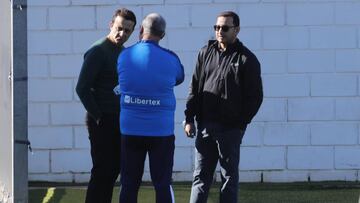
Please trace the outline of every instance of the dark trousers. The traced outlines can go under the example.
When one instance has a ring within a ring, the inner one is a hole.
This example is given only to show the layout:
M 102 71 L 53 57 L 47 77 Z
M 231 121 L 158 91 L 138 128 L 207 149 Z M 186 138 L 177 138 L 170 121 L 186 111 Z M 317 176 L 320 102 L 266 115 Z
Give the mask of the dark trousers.
M 93 166 L 91 170 L 91 177 L 88 186 L 86 196 L 86 203 L 111 203 L 114 184 L 120 172 L 120 164 L 121 140 L 119 124 L 119 115 L 103 115 L 99 126 L 91 116 L 87 115 L 87 123 L 91 148 L 91 154 Z
M 195 144 L 196 148 L 196 158 L 193 183 L 191 192 L 190 203 L 206 203 L 210 187 L 213 180 L 214 173 L 218 160 L 220 164 L 221 178 L 222 183 L 220 190 L 220 203 L 237 203 L 238 195 L 238 188 L 239 174 L 238 174 L 240 150 L 240 146 L 244 131 L 239 129 L 221 129 L 217 128 L 214 132 L 199 128 L 199 129 Z
M 135 136 L 127 136 L 123 135 L 121 139 L 122 141 L 121 164 L 121 182 L 120 203 L 137 203 L 137 197 L 143 174 L 146 155 L 148 152 L 149 158 L 149 165 L 151 178 L 156 192 L 156 203 L 170 203 L 174 201 L 173 191 L 171 185 L 174 151 L 175 147 L 174 142 L 175 138 L 174 135 L 161 137 Z

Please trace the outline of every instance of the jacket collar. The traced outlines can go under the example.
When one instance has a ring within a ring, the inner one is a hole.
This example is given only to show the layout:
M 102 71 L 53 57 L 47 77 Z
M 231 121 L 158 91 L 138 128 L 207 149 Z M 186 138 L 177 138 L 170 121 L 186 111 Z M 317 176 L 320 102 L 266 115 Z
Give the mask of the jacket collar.
M 111 41 L 107 36 L 105 39 L 105 43 L 107 43 L 109 47 L 110 46 L 112 48 L 114 48 L 116 50 L 121 50 L 125 47 L 122 45 L 117 45 Z
M 234 43 L 228 45 L 228 46 L 225 52 L 232 52 L 241 50 L 243 46 L 242 42 L 237 38 L 236 39 L 234 42 Z M 220 51 L 220 46 L 218 41 L 216 40 L 209 40 L 208 42 L 208 46 L 209 48 L 212 47 L 219 51 Z
M 160 44 L 156 41 L 152 40 L 140 40 L 139 43 L 150 43 L 155 45 L 159 45 Z

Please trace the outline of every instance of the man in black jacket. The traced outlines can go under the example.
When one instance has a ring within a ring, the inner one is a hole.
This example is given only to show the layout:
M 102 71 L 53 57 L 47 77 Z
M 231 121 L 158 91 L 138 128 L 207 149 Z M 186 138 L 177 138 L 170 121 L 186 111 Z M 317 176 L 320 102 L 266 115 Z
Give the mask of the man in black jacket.
M 196 142 L 196 161 L 190 203 L 206 203 L 209 190 L 218 160 L 220 164 L 222 182 L 220 194 L 220 203 L 237 203 L 238 184 L 239 178 L 238 170 L 239 166 L 240 145 L 247 126 L 258 111 L 262 102 L 263 97 L 260 64 L 255 55 L 238 40 L 237 36 L 240 30 L 238 14 L 228 11 L 218 14 L 216 25 L 214 25 L 216 40 L 209 41 L 208 45 L 202 48 L 199 53 L 195 70 L 192 79 L 189 96 L 186 105 L 184 127 L 185 132 L 188 137 L 193 137 L 196 133 L 194 118 L 196 118 L 198 128 Z
M 110 203 L 112 198 L 113 186 L 120 172 L 120 151 L 121 142 L 119 120 L 120 103 L 119 96 L 114 93 L 118 84 L 117 61 L 120 52 L 124 49 L 123 45 L 128 39 L 132 33 L 136 24 L 136 18 L 133 12 L 124 8 L 116 10 L 109 25 L 110 30 L 108 35 L 94 43 L 90 49 L 84 54 L 84 60 L 76 88 L 76 91 L 82 103 L 87 111 L 86 122 L 88 128 L 91 150 L 91 155 L 93 166 L 91 170 L 91 177 L 88 186 L 85 203 Z

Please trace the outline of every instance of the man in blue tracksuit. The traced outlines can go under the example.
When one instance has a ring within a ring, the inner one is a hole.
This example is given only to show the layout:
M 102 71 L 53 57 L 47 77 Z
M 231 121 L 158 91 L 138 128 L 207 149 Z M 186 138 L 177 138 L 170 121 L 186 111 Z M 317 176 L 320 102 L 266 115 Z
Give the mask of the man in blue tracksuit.
M 184 81 L 184 70 L 179 59 L 176 54 L 159 46 L 159 41 L 165 36 L 165 21 L 158 13 L 153 13 L 146 16 L 142 23 L 140 31 L 140 41 L 136 44 L 124 50 L 120 55 L 118 59 L 118 69 L 121 98 L 120 126 L 122 134 L 121 143 L 121 182 L 122 186 L 120 196 L 120 202 L 125 203 L 133 203 L 137 202 L 137 194 L 140 186 L 144 168 L 144 163 L 146 155 L 148 152 L 151 178 L 156 192 L 156 203 L 167 203 L 174 202 L 174 198 L 171 183 L 174 149 L 174 117 L 176 102 L 173 90 L 174 86 L 178 85 Z

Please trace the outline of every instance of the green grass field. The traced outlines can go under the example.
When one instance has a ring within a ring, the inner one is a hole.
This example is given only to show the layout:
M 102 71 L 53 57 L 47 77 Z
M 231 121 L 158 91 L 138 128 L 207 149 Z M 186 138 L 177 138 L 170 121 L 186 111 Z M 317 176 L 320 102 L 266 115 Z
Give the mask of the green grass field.
M 360 184 L 356 183 L 334 182 L 323 182 L 319 183 L 279 183 L 275 184 L 267 183 L 240 183 L 239 202 L 244 203 L 359 203 L 360 188 Z M 39 184 L 33 187 L 30 183 L 29 198 L 29 203 L 79 203 L 84 202 L 86 187 L 78 187 L 71 186 L 65 187 L 63 186 L 51 187 L 48 183 L 46 187 L 38 187 Z M 190 183 L 178 183 L 173 186 L 175 194 L 175 199 L 177 203 L 188 203 L 190 194 Z M 146 184 L 140 188 L 138 203 L 155 203 L 155 198 L 154 191 L 151 185 Z M 213 185 L 209 196 L 208 203 L 214 203 L 218 202 L 218 195 L 219 185 Z M 118 203 L 119 187 L 114 188 L 113 203 Z

